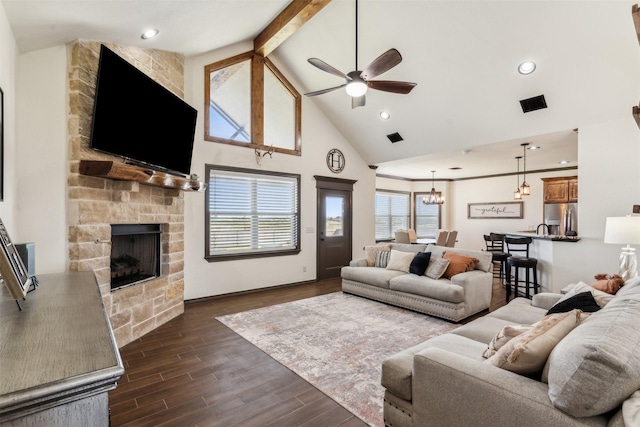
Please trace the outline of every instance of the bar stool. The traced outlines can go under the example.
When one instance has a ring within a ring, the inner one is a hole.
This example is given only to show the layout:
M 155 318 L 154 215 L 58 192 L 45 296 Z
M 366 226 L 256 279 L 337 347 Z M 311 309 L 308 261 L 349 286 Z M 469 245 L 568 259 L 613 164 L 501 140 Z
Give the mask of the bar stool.
M 518 294 L 518 287 L 522 285 L 525 289 L 525 294 L 526 298 L 530 298 L 530 287 L 535 295 L 538 291 L 537 270 L 537 259 L 529 257 L 529 246 L 533 240 L 531 237 L 515 237 L 505 236 L 504 240 L 506 247 L 506 252 L 510 255 L 507 260 L 507 270 L 506 275 L 507 279 L 506 288 L 506 300 L 509 301 L 511 292 L 512 283 L 514 287 L 514 299 Z M 519 271 L 522 267 L 525 271 L 525 280 L 519 280 Z M 512 282 L 511 269 L 514 268 Z M 529 280 L 532 273 L 533 281 Z M 518 253 L 523 255 L 513 255 Z
M 492 263 L 498 263 L 499 270 L 496 276 L 495 270 L 494 268 L 493 278 L 500 278 L 502 283 L 504 284 L 505 273 L 507 269 L 507 260 L 510 255 L 504 251 L 504 235 L 497 233 L 491 233 L 488 235 L 483 235 L 484 238 L 487 252 L 491 252 L 492 256 Z

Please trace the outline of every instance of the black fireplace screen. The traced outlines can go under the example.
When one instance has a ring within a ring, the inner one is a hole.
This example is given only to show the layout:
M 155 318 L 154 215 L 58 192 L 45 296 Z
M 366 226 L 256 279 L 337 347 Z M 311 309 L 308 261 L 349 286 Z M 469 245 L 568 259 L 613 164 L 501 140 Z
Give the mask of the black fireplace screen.
M 113 224 L 111 240 L 111 290 L 117 289 L 160 276 L 160 242 L 161 230 L 159 224 Z

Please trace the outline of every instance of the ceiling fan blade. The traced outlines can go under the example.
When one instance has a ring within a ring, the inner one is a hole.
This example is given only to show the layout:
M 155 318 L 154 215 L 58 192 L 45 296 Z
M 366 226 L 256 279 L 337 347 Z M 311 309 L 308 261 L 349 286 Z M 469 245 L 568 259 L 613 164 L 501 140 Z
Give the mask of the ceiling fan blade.
M 388 92 L 396 93 L 401 94 L 407 94 L 418 84 L 409 82 L 378 80 L 368 81 L 367 86 L 372 89 Z
M 365 100 L 366 102 L 365 95 L 361 95 L 363 96 L 356 97 L 352 97 L 352 109 L 355 108 L 365 106 Z
M 362 71 L 361 76 L 363 79 L 368 80 L 374 78 L 379 75 L 389 70 L 400 63 L 402 61 L 402 57 L 396 49 L 392 48 L 387 51 L 381 55 L 373 61 Z
M 338 86 L 321 90 L 303 94 L 306 96 L 313 96 L 320 95 L 326 93 L 342 88 L 346 86 L 346 84 L 343 84 Z
M 334 75 L 345 79 L 346 80 L 352 80 L 348 76 L 340 71 L 321 60 L 317 58 L 308 58 L 308 62 L 321 70 Z

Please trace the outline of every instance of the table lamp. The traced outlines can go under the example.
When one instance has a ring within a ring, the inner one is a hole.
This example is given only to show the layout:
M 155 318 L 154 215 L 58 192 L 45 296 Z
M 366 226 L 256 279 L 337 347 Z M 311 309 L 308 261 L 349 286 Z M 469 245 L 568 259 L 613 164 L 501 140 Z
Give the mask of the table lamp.
M 604 242 L 612 244 L 627 244 L 622 249 L 620 256 L 619 269 L 619 274 L 625 281 L 638 275 L 637 270 L 637 259 L 635 251 L 630 245 L 640 245 L 640 216 L 627 216 L 625 217 L 607 217 L 605 229 Z

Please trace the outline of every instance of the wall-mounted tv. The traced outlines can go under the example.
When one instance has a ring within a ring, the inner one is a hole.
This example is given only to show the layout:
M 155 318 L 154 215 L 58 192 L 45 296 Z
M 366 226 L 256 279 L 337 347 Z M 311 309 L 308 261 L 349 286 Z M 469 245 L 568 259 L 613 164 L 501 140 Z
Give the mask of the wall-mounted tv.
M 181 175 L 190 175 L 197 111 L 177 96 L 109 49 L 102 44 L 100 54 L 96 86 L 90 147 L 97 150 L 121 157 L 130 162 L 144 165 L 154 169 Z

